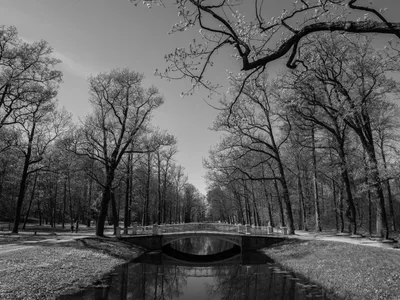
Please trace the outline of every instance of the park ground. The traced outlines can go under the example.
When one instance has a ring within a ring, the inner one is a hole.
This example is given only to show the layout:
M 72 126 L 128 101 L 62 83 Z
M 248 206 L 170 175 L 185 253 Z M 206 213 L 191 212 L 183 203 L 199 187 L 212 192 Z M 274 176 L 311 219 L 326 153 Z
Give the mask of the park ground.
M 108 238 L 96 238 L 92 229 L 85 229 L 77 233 L 70 233 L 60 229 L 56 230 L 42 226 L 22 232 L 18 235 L 12 235 L 7 232 L 0 232 L 0 299 L 54 299 L 59 295 L 72 293 L 94 284 L 117 266 L 138 257 L 143 251 L 111 237 L 112 231 L 107 232 Z M 300 233 L 282 243 L 261 250 L 284 268 L 295 273 L 296 275 L 324 288 L 333 299 L 400 299 L 400 250 L 398 244 L 385 244 L 365 238 L 338 237 L 331 233 Z
M 398 243 L 388 244 L 366 238 L 339 237 L 331 234 L 313 234 L 301 234 L 284 242 L 262 250 L 267 255 L 277 262 L 285 269 L 294 273 L 299 277 L 303 278 L 323 288 L 332 299 L 354 299 L 367 300 L 371 299 L 400 300 L 400 248 Z
M 97 282 L 101 284 L 101 277 L 110 272 L 117 266 L 132 260 L 141 254 L 143 250 L 120 241 L 112 237 L 112 231 L 107 232 L 110 237 L 102 238 L 94 237 L 94 229 L 83 230 L 78 233 L 73 233 L 60 229 L 56 230 L 44 226 L 32 228 L 17 235 L 12 235 L 8 232 L 0 232 L 0 299 L 54 299 L 60 295 L 73 293 L 92 285 Z

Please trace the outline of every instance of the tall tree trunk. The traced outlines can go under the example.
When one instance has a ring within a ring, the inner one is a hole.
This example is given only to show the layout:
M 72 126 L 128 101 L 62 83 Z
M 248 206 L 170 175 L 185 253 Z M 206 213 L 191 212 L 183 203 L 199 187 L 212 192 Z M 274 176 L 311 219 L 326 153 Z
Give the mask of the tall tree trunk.
M 14 222 L 12 232 L 13 233 L 17 234 L 19 229 L 20 220 L 23 201 L 25 196 L 26 184 L 28 176 L 28 168 L 29 168 L 32 151 L 33 144 L 33 139 L 35 132 L 36 124 L 34 121 L 33 126 L 31 132 L 29 133 L 28 142 L 28 146 L 27 150 L 25 154 L 23 169 L 21 176 L 21 178 L 18 197 L 17 202 L 15 213 Z
M 387 179 L 385 181 L 388 197 L 389 210 L 389 214 L 392 226 L 392 230 L 395 231 L 396 231 L 396 222 L 394 212 L 393 199 L 391 190 L 390 181 L 391 180 Z M 387 167 L 386 155 L 383 148 L 383 145 L 381 145 L 381 153 L 385 170 L 389 169 Z
M 21 178 L 19 191 L 16 208 L 13 227 L 12 232 L 13 233 L 17 234 L 19 230 L 19 227 L 22 207 L 23 201 L 25 196 L 26 184 L 28 176 L 29 159 L 25 159 L 25 161 L 23 171 Z
M 149 213 L 150 195 L 150 185 L 151 167 L 151 155 L 149 151 L 147 159 L 147 175 L 146 190 L 145 209 L 145 213 L 144 215 L 145 219 L 144 223 L 145 225 L 149 225 Z
M 114 175 L 115 169 L 109 166 L 107 166 L 106 171 L 107 175 L 106 178 L 106 182 L 103 191 L 102 199 L 100 205 L 100 209 L 96 226 L 96 235 L 101 237 L 104 236 L 104 228 L 107 216 L 107 214 L 109 203 L 111 199 L 112 188 L 112 184 L 114 179 Z
M 372 205 L 371 192 L 368 188 L 367 196 L 368 194 L 368 226 L 369 236 L 372 236 Z
M 87 201 L 88 203 L 88 213 L 87 226 L 90 227 L 92 218 L 92 214 L 91 203 L 92 195 L 93 181 L 91 177 L 89 177 L 88 197 Z
M 296 164 L 297 172 L 298 172 L 297 179 L 298 196 L 299 206 L 299 229 L 306 230 L 306 220 L 304 202 L 304 198 L 301 180 L 301 175 L 300 168 L 298 160 L 297 160 Z
M 372 185 L 376 191 L 377 197 L 377 224 L 376 232 L 380 237 L 388 239 L 389 237 L 389 229 L 386 212 L 385 205 L 385 201 L 379 172 L 378 168 L 378 164 L 375 153 L 374 147 L 373 145 L 369 145 L 366 150 L 369 160 L 369 168 L 372 180 Z
M 130 206 L 129 199 L 130 201 L 131 182 L 132 154 L 130 153 L 129 152 L 128 157 L 127 168 L 125 184 L 126 184 L 125 197 L 124 219 L 124 227 L 126 231 L 130 224 L 130 214 L 131 216 L 130 210 Z
M 342 181 L 342 187 L 339 194 L 340 195 L 339 202 L 339 208 L 340 226 L 340 232 L 343 233 L 344 231 L 344 225 L 343 204 L 343 195 L 344 191 L 343 186 L 344 188 L 344 184 Z
M 111 196 L 111 185 L 104 187 L 101 203 L 100 208 L 100 210 L 96 226 L 96 235 L 101 237 L 104 236 L 104 228 L 107 215 L 108 208 L 108 204 L 110 200 Z
M 35 175 L 33 186 L 32 188 L 30 200 L 26 214 L 23 226 L 22 227 L 23 230 L 25 230 L 27 221 L 29 216 L 30 211 L 32 202 L 33 202 L 36 186 L 37 182 L 38 172 L 36 172 Z
M 311 130 L 312 146 L 312 151 L 313 171 L 313 180 L 312 178 L 313 184 L 314 200 L 315 220 L 315 230 L 319 232 L 322 232 L 320 216 L 319 199 L 318 191 L 317 174 L 317 163 L 316 158 L 315 137 L 315 132 L 314 125 Z
M 163 184 L 162 194 L 163 210 L 163 222 L 166 223 L 167 223 L 167 217 L 166 219 L 167 213 L 167 208 L 169 208 L 169 211 L 171 211 L 172 206 L 172 202 L 171 205 L 168 207 L 167 206 L 167 185 L 167 174 L 168 166 L 166 166 L 166 170 L 164 175 Z M 170 219 L 170 224 L 171 222 L 171 217 Z
M 111 197 L 112 213 L 113 225 L 114 231 L 114 235 L 116 235 L 117 227 L 119 227 L 119 220 L 117 208 L 115 196 L 115 192 L 113 189 L 111 192 Z
M 74 225 L 73 213 L 72 206 L 72 197 L 71 188 L 70 175 L 69 170 L 67 176 L 68 184 L 69 206 L 70 223 L 71 231 L 73 231 Z
M 394 210 L 393 199 L 391 189 L 390 180 L 388 179 L 387 178 L 386 183 L 388 195 L 389 213 L 392 225 L 392 231 L 396 231 L 396 220 Z
M 262 182 L 266 201 L 267 207 L 267 212 L 269 223 L 270 226 L 274 227 L 275 224 L 274 223 L 272 213 L 271 200 L 272 196 L 271 194 L 269 198 L 268 195 L 268 193 L 266 187 L 265 182 Z
M 338 209 L 336 186 L 334 179 L 332 178 L 331 182 L 332 186 L 332 197 L 334 210 L 335 222 L 335 227 L 337 232 L 339 232 L 339 226 L 338 213 L 339 207 Z
M 37 208 L 39 216 L 39 226 L 43 225 L 42 224 L 42 213 L 40 204 L 40 200 L 38 199 L 40 199 L 39 197 L 36 199 L 37 201 L 36 200 L 37 204 Z
M 22 229 L 24 229 L 25 231 L 27 221 L 29 217 L 31 206 L 33 202 L 35 192 L 36 188 L 38 173 L 35 174 L 34 182 L 31 193 L 31 195 L 28 207 L 25 218 L 24 223 L 22 227 Z
M 274 180 L 274 185 L 276 193 L 276 198 L 279 209 L 279 213 L 281 226 L 285 226 L 284 210 L 283 207 L 280 194 L 279 188 L 277 184 L 277 180 Z M 275 174 L 274 175 L 275 177 Z
M 295 234 L 295 230 L 294 225 L 293 216 L 290 199 L 288 185 L 287 187 L 286 175 L 285 177 L 284 167 L 279 157 L 278 164 L 280 175 L 280 182 L 282 187 L 284 207 L 284 212 L 287 224 L 289 234 Z
M 388 239 L 390 232 L 387 219 L 385 204 L 385 200 L 383 192 L 382 183 L 379 172 L 374 143 L 372 131 L 370 118 L 366 107 L 362 107 L 362 110 L 356 115 L 356 119 L 353 123 L 347 120 L 345 120 L 354 130 L 359 137 L 365 151 L 367 155 L 368 161 L 368 166 L 371 184 L 374 189 L 377 196 L 376 201 L 377 219 L 376 228 L 376 232 L 378 236 Z
M 253 204 L 254 210 L 253 208 L 254 214 L 254 222 L 256 226 L 260 226 L 260 218 L 257 205 L 256 200 L 254 189 L 253 182 L 252 184 L 252 196 Z
M 242 204 L 240 195 L 238 191 L 236 190 L 234 193 L 237 204 L 239 208 L 239 217 L 240 221 L 239 221 L 243 226 L 245 223 L 244 210 Z
M 162 219 L 162 202 L 161 183 L 161 163 L 160 152 L 158 151 L 156 152 L 157 156 L 157 173 L 158 185 L 157 189 L 158 195 L 158 204 L 157 223 L 160 224 L 161 224 L 163 220 Z
M 179 189 L 179 188 L 177 184 L 176 191 L 176 201 L 175 218 L 175 223 L 180 223 L 179 210 L 180 203 L 178 202 L 180 202 Z
M 351 232 L 349 233 L 355 234 L 353 235 L 357 234 L 357 224 L 356 220 L 357 220 L 356 208 L 354 202 L 354 200 L 351 189 L 350 178 L 348 171 L 346 156 L 343 143 L 341 143 L 339 147 L 339 151 L 341 173 L 342 180 L 344 184 L 346 195 L 346 200 L 348 208 L 347 208 L 346 212 L 346 216 L 351 226 Z
M 55 191 L 54 198 L 53 213 L 52 211 L 54 222 L 54 227 L 56 227 L 56 221 L 57 209 L 56 211 L 57 205 L 58 189 L 58 175 L 55 179 Z
M 64 188 L 63 201 L 62 218 L 62 228 L 65 228 L 65 222 L 66 206 L 67 190 L 67 180 L 65 180 L 64 183 Z
M 243 193 L 245 204 L 245 208 L 246 224 L 252 225 L 251 224 L 251 211 L 249 202 L 248 191 L 246 183 L 244 181 L 243 186 Z

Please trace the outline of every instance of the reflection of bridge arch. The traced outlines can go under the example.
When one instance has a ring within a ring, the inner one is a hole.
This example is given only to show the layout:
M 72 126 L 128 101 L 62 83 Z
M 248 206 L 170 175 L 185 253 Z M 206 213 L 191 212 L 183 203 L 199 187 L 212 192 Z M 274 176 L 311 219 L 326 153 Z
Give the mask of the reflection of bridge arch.
M 228 276 L 232 276 L 232 269 L 230 269 L 234 266 L 233 264 L 228 266 L 228 268 L 222 268 L 216 269 L 215 266 L 194 266 L 196 267 L 191 266 L 181 265 L 177 266 L 179 269 L 180 275 L 182 275 L 186 277 L 205 277 Z M 165 270 L 160 268 L 152 271 L 148 271 L 144 273 L 154 275 L 159 274 L 165 272 L 163 271 Z M 240 272 L 236 272 L 236 274 L 244 273 L 239 271 Z M 240 266 L 239 269 L 241 269 Z
M 172 248 L 169 244 L 163 247 L 163 264 L 167 264 L 193 266 L 210 266 L 224 264 L 234 264 L 241 263 L 241 250 L 239 246 L 235 245 L 231 248 L 227 250 L 218 253 L 206 255 L 198 255 L 187 253 Z
M 183 233 L 179 233 L 167 234 L 163 235 L 162 245 L 163 247 L 176 241 L 182 240 L 185 239 L 198 237 L 200 236 L 211 237 L 231 243 L 240 247 L 242 246 L 242 237 L 240 236 L 225 233 L 209 232 L 185 232 Z

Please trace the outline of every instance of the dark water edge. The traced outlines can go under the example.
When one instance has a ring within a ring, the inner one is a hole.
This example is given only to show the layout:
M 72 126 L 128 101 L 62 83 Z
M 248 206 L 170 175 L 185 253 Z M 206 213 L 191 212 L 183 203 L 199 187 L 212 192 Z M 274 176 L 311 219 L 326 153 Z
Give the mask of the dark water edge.
M 212 265 L 199 263 L 195 264 L 185 263 L 178 265 L 171 264 L 170 258 L 161 252 L 145 254 L 132 262 L 120 266 L 102 279 L 101 283 L 74 294 L 61 296 L 57 300 L 104 300 L 115 299 L 126 300 L 130 299 L 137 300 L 145 299 L 186 300 L 243 300 L 262 300 L 269 299 L 292 300 L 315 299 L 335 299 L 329 296 L 319 287 L 296 277 L 293 273 L 284 271 L 279 265 L 273 262 L 270 258 L 259 252 L 246 253 L 235 256 L 230 261 Z

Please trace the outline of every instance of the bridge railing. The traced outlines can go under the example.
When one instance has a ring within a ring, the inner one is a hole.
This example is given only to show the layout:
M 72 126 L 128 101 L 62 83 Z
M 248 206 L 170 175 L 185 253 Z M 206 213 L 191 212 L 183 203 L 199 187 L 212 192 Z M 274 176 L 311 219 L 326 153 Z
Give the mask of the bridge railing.
M 205 232 L 203 231 L 212 232 L 224 232 L 236 234 L 268 235 L 269 234 L 280 234 L 287 235 L 288 233 L 286 227 L 274 228 L 270 226 L 254 226 L 237 224 L 215 223 L 181 223 L 177 224 L 167 224 L 142 226 L 134 225 L 132 229 L 132 234 L 136 234 L 157 235 L 170 233 L 185 232 Z

